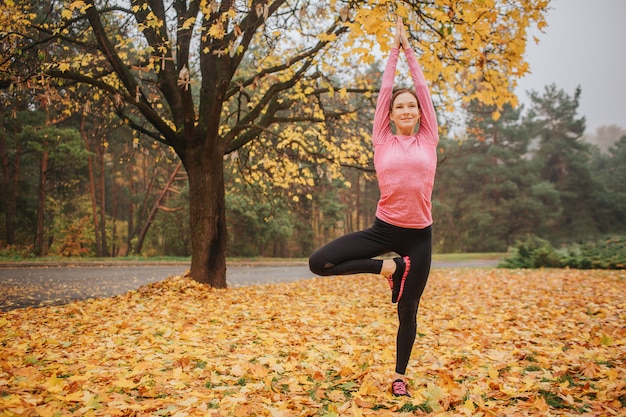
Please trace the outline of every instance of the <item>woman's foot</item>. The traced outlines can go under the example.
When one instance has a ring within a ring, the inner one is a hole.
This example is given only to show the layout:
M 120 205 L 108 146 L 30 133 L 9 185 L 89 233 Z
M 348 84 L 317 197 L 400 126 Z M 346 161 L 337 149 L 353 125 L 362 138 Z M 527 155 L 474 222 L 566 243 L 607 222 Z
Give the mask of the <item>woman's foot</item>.
M 404 380 L 400 379 L 395 379 L 392 384 L 391 391 L 393 396 L 396 397 L 404 396 L 411 397 L 407 390 L 408 386 L 408 385 Z
M 396 303 L 399 302 L 402 296 L 406 279 L 410 270 L 410 260 L 408 256 L 401 258 L 398 257 L 393 259 L 396 265 L 395 273 L 387 276 L 388 282 L 392 291 L 392 303 Z

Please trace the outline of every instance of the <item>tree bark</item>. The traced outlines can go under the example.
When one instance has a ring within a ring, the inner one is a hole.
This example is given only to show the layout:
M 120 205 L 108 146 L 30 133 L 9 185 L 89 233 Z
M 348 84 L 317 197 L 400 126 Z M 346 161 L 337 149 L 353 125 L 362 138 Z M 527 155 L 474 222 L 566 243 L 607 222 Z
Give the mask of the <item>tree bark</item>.
M 2 164 L 2 181 L 0 185 L 0 196 L 2 200 L 3 208 L 5 215 L 6 243 L 12 246 L 16 241 L 16 221 L 17 197 L 15 183 L 12 179 L 11 171 L 11 167 L 6 136 L 4 132 L 0 129 L 0 160 Z M 15 157 L 19 160 L 19 152 L 17 152 Z M 17 176 L 17 172 L 14 170 L 13 175 Z
M 89 185 L 94 229 L 96 244 L 96 253 L 98 257 L 104 256 L 104 254 L 98 221 L 98 210 L 96 197 L 95 182 L 93 162 L 93 157 L 89 155 L 87 159 L 88 165 Z M 85 115 L 83 114 L 81 118 L 80 133 L 85 143 L 86 150 L 91 152 L 89 141 L 85 128 Z
M 223 163 L 223 151 L 219 149 L 209 149 L 205 146 L 193 146 L 188 148 L 186 157 L 183 161 L 188 175 L 190 191 L 190 228 L 192 247 L 192 258 L 190 272 L 191 277 L 196 281 L 210 285 L 215 288 L 226 288 L 226 254 L 227 232 L 225 214 L 225 197 Z M 220 148 L 215 143 L 214 148 Z
M 129 185 L 130 199 L 128 206 L 128 212 L 127 219 L 128 217 L 127 230 L 127 237 L 126 248 L 125 252 L 120 254 L 122 256 L 127 256 L 132 250 L 132 239 L 134 235 L 134 226 L 135 206 L 136 188 L 135 181 L 133 181 L 133 164 L 126 164 L 126 169 L 127 181 Z
M 109 256 L 107 245 L 106 226 L 106 199 L 105 178 L 106 174 L 105 169 L 104 156 L 105 150 L 102 146 L 97 150 L 96 154 L 98 158 L 98 162 L 100 171 L 99 192 L 100 202 L 100 220 L 98 226 L 100 229 L 102 256 Z
M 36 229 L 34 247 L 34 252 L 36 256 L 40 256 L 44 255 L 44 235 L 45 203 L 46 193 L 45 188 L 49 154 L 47 150 L 43 150 L 41 157 L 39 182 L 38 199 L 38 208 Z
M 118 197 L 118 191 L 119 187 L 116 181 L 113 181 L 111 186 L 112 194 L 112 209 L 111 216 L 112 220 L 111 247 L 110 253 L 112 258 L 117 256 L 119 247 L 117 241 L 117 221 Z

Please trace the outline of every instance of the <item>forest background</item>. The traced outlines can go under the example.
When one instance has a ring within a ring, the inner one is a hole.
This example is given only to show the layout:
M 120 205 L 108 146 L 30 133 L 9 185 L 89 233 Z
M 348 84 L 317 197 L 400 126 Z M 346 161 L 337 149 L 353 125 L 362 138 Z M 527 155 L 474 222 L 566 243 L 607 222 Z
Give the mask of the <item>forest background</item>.
M 502 252 L 529 233 L 547 240 L 557 246 L 587 241 L 626 231 L 626 136 L 623 129 L 613 125 L 599 129 L 596 135 L 585 135 L 584 117 L 577 114 L 578 90 L 572 96 L 552 85 L 542 93 L 532 92 L 533 102 L 531 109 L 506 109 L 497 123 L 484 118 L 477 107 L 470 115 L 466 138 L 441 138 L 440 158 L 433 202 L 436 252 Z M 45 114 L 41 111 L 5 109 L 1 112 L 5 144 L 1 212 L 5 221 L 0 224 L 0 234 L 5 256 L 28 257 L 32 254 L 47 256 L 117 257 L 130 255 L 155 256 L 191 256 L 187 207 L 188 191 L 185 176 L 176 157 L 163 146 L 132 146 L 132 131 L 112 118 L 90 129 L 98 129 L 98 135 L 86 135 L 88 120 L 81 120 L 78 127 L 44 127 Z M 316 247 L 341 234 L 367 227 L 373 220 L 379 192 L 372 169 L 342 168 L 344 180 L 321 178 L 307 191 L 308 197 L 277 186 L 269 193 L 252 183 L 241 181 L 239 160 L 227 158 L 227 193 L 228 255 L 232 257 L 307 257 Z M 53 137 L 47 167 L 42 167 L 43 142 Z M 13 225 L 8 225 L 7 206 L 11 202 L 18 207 Z M 34 248 L 37 234 L 42 234 L 41 248 Z M 363 117 L 371 117 L 372 108 L 366 108 Z M 44 223 L 37 223 L 43 207 Z
M 54 89 L 22 88 L 0 89 L 0 157 L 2 164 L 0 195 L 0 239 L 3 257 L 58 256 L 71 257 L 190 256 L 189 189 L 183 165 L 171 148 L 157 141 L 143 141 L 127 120 L 120 119 L 109 101 L 95 90 L 68 89 L 63 91 L 63 109 L 58 108 Z M 581 90 L 566 92 L 550 84 L 542 91 L 531 91 L 529 107 L 488 106 L 475 100 L 464 104 L 462 119 L 452 121 L 441 103 L 438 109 L 444 125 L 439 148 L 439 163 L 433 198 L 435 252 L 503 252 L 528 235 L 541 237 L 557 247 L 626 234 L 626 131 L 620 126 L 603 126 L 594 133 L 585 132 L 585 117 L 577 112 Z M 360 163 L 348 164 L 341 155 L 326 154 L 327 167 L 317 159 L 302 158 L 302 144 L 277 141 L 271 145 L 275 166 L 260 160 L 255 146 L 243 147 L 225 157 L 226 220 L 228 232 L 227 256 L 236 257 L 306 257 L 318 246 L 339 235 L 367 227 L 372 223 L 378 194 L 368 133 L 376 96 L 365 94 L 346 95 L 341 77 L 334 82 L 355 113 L 341 128 L 350 139 L 350 150 L 334 150 L 340 153 L 362 150 Z M 360 73 L 361 83 L 377 86 L 383 60 L 377 59 Z M 290 106 L 294 114 L 307 114 L 307 103 L 295 101 Z M 315 121 L 313 117 L 295 122 L 293 129 L 303 131 Z M 317 174 L 293 185 L 287 177 Z M 322 153 L 323 149 L 307 150 L 312 154 Z M 331 169 L 340 159 L 338 172 Z M 284 167 L 277 176 L 275 165 Z M 239 106 L 246 96 L 239 95 Z

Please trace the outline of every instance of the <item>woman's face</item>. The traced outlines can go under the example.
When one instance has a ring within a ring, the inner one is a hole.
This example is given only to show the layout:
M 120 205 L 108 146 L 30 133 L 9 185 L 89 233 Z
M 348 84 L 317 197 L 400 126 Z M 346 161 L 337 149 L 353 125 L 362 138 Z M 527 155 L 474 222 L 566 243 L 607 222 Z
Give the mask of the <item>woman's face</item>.
M 420 119 L 421 115 L 416 97 L 409 92 L 405 92 L 398 95 L 393 102 L 390 114 L 390 120 L 395 124 L 398 134 L 403 135 L 409 135 L 413 134 L 414 130 Z

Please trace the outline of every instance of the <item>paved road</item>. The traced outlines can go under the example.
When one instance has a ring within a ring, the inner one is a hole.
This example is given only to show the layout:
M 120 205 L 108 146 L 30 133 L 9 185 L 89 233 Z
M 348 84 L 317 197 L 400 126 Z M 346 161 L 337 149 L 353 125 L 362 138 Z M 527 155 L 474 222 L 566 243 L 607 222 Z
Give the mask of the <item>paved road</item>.
M 189 269 L 189 265 L 179 264 L 126 265 L 62 266 L 23 266 L 17 267 L 5 264 L 0 266 L 0 312 L 17 308 L 46 306 L 64 304 L 74 300 L 102 297 L 109 297 L 125 293 L 144 285 L 162 280 L 170 276 L 182 275 Z M 227 266 L 227 282 L 230 288 L 260 284 L 290 282 L 313 277 L 306 264 L 291 264 L 268 265 L 243 265 Z M 494 267 L 498 261 L 475 260 L 459 262 L 434 262 L 432 267 Z

